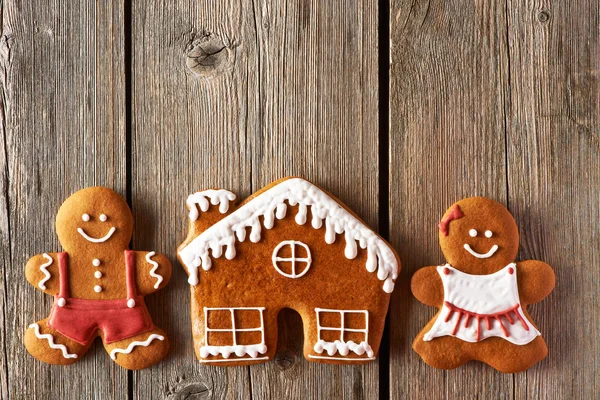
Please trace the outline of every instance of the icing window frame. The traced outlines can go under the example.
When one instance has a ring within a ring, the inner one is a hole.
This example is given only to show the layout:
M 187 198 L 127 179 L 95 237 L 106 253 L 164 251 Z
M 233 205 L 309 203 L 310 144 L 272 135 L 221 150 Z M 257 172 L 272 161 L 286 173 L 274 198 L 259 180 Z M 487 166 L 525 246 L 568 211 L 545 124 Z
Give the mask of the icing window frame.
M 278 244 L 273 251 L 272 260 L 273 265 L 277 272 L 288 278 L 296 279 L 305 275 L 309 270 L 312 263 L 311 253 L 308 245 L 300 241 L 292 240 L 285 240 Z M 291 262 L 291 275 L 281 270 L 279 266 L 278 262 Z M 291 257 L 279 257 L 278 254 L 286 246 L 291 246 Z M 306 253 L 306 257 L 296 257 L 296 246 L 298 245 L 305 249 Z M 296 272 L 296 265 L 299 263 L 306 263 L 306 265 L 302 272 L 298 274 Z
M 232 338 L 232 344 L 229 346 L 238 346 L 237 341 L 237 332 L 261 332 L 261 339 L 260 343 L 256 343 L 248 346 L 265 345 L 265 341 L 264 318 L 263 313 L 266 307 L 211 307 L 213 308 L 204 307 L 204 328 L 205 344 L 208 348 L 212 346 L 209 342 L 209 332 L 231 332 Z M 260 327 L 252 328 L 236 328 L 235 319 L 235 312 L 239 310 L 254 310 L 260 312 Z M 208 325 L 208 315 L 209 311 L 228 311 L 231 313 L 231 328 L 210 328 Z
M 368 310 L 343 310 L 331 309 L 315 308 L 317 328 L 317 340 L 319 341 L 323 340 L 321 336 L 321 331 L 340 331 L 340 336 L 339 341 L 345 343 L 344 334 L 347 332 L 363 333 L 365 335 L 364 342 L 368 343 L 369 321 L 369 315 Z M 345 314 L 363 314 L 365 318 L 365 327 L 361 329 L 355 328 L 345 328 Z M 320 313 L 336 313 L 340 314 L 340 327 L 324 326 L 321 325 L 321 320 Z

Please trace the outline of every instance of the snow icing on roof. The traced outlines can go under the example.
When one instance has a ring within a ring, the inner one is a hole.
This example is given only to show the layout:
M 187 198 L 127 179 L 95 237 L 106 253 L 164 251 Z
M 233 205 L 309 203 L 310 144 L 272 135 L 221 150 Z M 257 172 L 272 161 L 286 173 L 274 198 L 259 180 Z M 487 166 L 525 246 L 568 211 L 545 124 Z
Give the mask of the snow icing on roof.
M 325 222 L 325 240 L 329 245 L 335 242 L 336 234 L 344 234 L 346 245 L 344 253 L 348 259 L 354 259 L 358 253 L 358 246 L 367 250 L 366 268 L 370 272 L 377 272 L 378 279 L 384 281 L 383 290 L 390 294 L 394 288 L 394 281 L 398 275 L 398 263 L 393 251 L 386 242 L 323 191 L 309 182 L 299 178 L 291 178 L 276 185 L 257 196 L 203 232 L 178 253 L 189 272 L 188 282 L 194 286 L 198 284 L 198 266 L 208 271 L 211 267 L 210 248 L 212 257 L 217 258 L 221 257 L 225 246 L 225 257 L 230 260 L 236 257 L 235 245 L 236 239 L 243 242 L 246 238 L 246 227 L 252 228 L 249 237 L 251 242 L 255 243 L 261 240 L 261 224 L 259 217 L 264 217 L 264 228 L 273 229 L 275 218 L 283 219 L 287 212 L 286 200 L 292 207 L 298 205 L 298 211 L 295 217 L 296 224 L 303 225 L 307 222 L 308 209 L 310 206 L 312 227 L 319 230 Z M 205 192 L 199 192 L 187 199 L 195 213 L 190 210 L 190 219 L 195 220 L 198 216 L 194 201 L 189 202 L 191 197 L 202 198 L 209 207 L 204 196 L 212 198 Z M 231 197 L 221 193 L 218 197 L 222 205 Z M 203 201 L 199 203 L 204 212 Z

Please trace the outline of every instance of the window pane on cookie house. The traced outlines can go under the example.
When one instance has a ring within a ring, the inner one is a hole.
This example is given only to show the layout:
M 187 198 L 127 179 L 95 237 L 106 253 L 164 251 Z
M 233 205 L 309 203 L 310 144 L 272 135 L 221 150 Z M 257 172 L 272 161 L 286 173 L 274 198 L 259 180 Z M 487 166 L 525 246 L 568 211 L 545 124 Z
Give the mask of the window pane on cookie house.
M 208 319 L 206 326 L 211 329 L 232 329 L 232 323 L 231 312 L 227 309 L 223 310 L 208 310 L 206 311 Z
M 347 329 L 358 329 L 363 330 L 367 328 L 366 323 L 366 314 L 363 312 L 356 313 L 352 312 L 345 313 L 344 327 Z
M 282 245 L 277 252 L 277 256 L 283 258 L 291 258 L 292 256 L 292 247 L 289 245 Z
M 319 314 L 320 327 L 326 327 L 341 328 L 341 316 L 339 312 L 330 312 L 320 311 Z
M 220 332 L 211 331 L 207 332 L 207 336 L 208 334 L 207 341 L 208 345 L 215 346 L 228 346 L 233 345 L 233 337 L 232 332 Z
M 235 312 L 235 317 L 236 329 L 244 329 L 261 328 L 261 311 L 256 309 L 236 309 Z
M 292 275 L 293 273 L 293 267 L 292 269 L 293 263 L 290 261 L 277 261 L 277 265 L 280 271 L 286 274 Z
M 366 334 L 363 332 L 358 332 L 344 331 L 344 336 L 343 341 L 346 342 L 352 341 L 356 343 L 360 343 L 366 340 Z
M 307 258 L 309 255 L 306 249 L 302 246 L 297 244 L 295 247 L 295 258 Z
M 262 333 L 259 331 L 237 331 L 236 335 L 237 345 L 249 345 L 258 344 L 262 343 Z
M 341 330 L 321 330 L 320 335 L 320 339 L 325 341 L 328 342 L 333 342 L 337 340 L 340 340 Z

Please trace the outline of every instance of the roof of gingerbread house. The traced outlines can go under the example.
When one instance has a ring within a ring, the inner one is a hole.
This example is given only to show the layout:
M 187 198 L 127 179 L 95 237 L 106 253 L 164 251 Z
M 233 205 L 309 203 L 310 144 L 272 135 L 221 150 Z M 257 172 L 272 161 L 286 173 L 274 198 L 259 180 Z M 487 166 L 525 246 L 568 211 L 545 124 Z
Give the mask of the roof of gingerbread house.
M 286 200 L 290 206 L 298 206 L 298 211 L 295 217 L 295 222 L 300 225 L 306 225 L 310 206 L 311 226 L 317 230 L 325 224 L 325 242 L 331 244 L 335 242 L 337 234 L 343 234 L 346 242 L 344 254 L 350 260 L 358 255 L 358 246 L 367 250 L 366 268 L 370 272 L 377 272 L 378 279 L 384 281 L 383 290 L 390 294 L 394 288 L 394 281 L 398 275 L 398 262 L 394 252 L 389 245 L 372 230 L 325 192 L 311 183 L 301 178 L 289 178 L 265 190 L 207 229 L 185 246 L 178 254 L 189 272 L 188 282 L 192 285 L 198 285 L 198 266 L 208 271 L 211 267 L 211 257 L 220 258 L 225 247 L 225 257 L 230 260 L 236 257 L 235 240 L 244 241 L 246 238 L 246 228 L 251 227 L 249 238 L 252 243 L 260 242 L 262 225 L 267 229 L 273 229 L 275 218 L 283 219 L 287 212 Z M 214 205 L 220 204 L 219 210 L 223 213 L 227 212 L 229 201 L 235 200 L 235 194 L 225 190 L 208 190 L 190 195 L 187 202 L 190 207 L 189 217 L 193 221 L 198 218 L 197 203 L 202 211 L 207 211 L 210 203 Z M 263 217 L 263 225 L 260 221 L 259 217 Z

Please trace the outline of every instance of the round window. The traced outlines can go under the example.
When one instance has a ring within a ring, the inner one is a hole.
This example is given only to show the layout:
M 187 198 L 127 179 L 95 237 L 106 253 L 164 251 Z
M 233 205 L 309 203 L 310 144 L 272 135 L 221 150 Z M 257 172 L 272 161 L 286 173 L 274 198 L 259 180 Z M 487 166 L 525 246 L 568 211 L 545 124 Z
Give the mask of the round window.
M 310 251 L 307 245 L 303 242 L 291 240 L 287 240 L 280 243 L 276 246 L 273 252 L 272 259 L 273 264 L 276 270 L 282 275 L 289 278 L 299 278 L 305 275 L 308 271 L 312 262 Z

